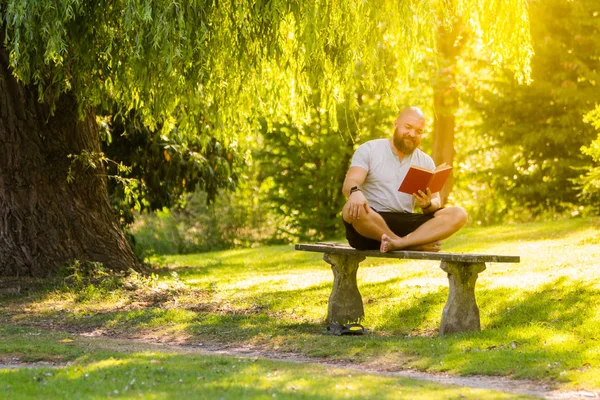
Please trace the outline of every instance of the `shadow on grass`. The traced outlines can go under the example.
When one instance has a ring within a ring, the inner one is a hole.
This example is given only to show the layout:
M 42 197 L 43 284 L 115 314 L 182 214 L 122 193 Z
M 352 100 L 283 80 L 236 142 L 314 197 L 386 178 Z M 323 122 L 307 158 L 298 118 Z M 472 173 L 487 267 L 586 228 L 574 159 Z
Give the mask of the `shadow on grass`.
M 458 373 L 509 374 L 521 377 L 546 377 L 557 379 L 563 371 L 576 370 L 584 365 L 600 363 L 600 343 L 597 332 L 600 312 L 600 291 L 591 284 L 561 277 L 552 282 L 529 291 L 515 291 L 505 288 L 481 289 L 476 291 L 482 317 L 483 331 L 451 335 L 441 338 L 436 335 L 448 290 L 443 286 L 423 292 L 398 293 L 396 289 L 402 282 L 402 278 L 362 285 L 360 291 L 370 299 L 365 306 L 366 322 L 373 321 L 374 333 L 362 337 L 348 338 L 322 335 L 331 282 L 300 289 L 267 291 L 242 298 L 234 305 L 223 303 L 202 304 L 180 307 L 172 303 L 127 311 L 113 311 L 88 315 L 84 318 L 68 311 L 52 311 L 24 321 L 54 321 L 55 326 L 70 326 L 82 329 L 99 329 L 136 335 L 153 335 L 163 340 L 176 339 L 180 343 L 194 344 L 200 341 L 236 345 L 257 343 L 273 350 L 292 351 L 311 356 L 348 359 L 391 358 L 392 365 L 404 365 L 433 370 L 450 370 Z M 321 310 L 315 315 L 315 307 Z M 31 305 L 37 301 L 30 298 Z
M 239 305 L 212 303 L 178 307 L 169 303 L 165 309 L 161 303 L 135 310 L 98 313 L 81 316 L 66 310 L 46 311 L 41 318 L 67 317 L 70 323 L 92 325 L 97 323 L 136 326 L 159 326 L 161 322 L 192 322 L 189 316 L 196 315 L 195 321 L 202 324 L 217 325 L 226 322 L 238 321 L 245 324 L 257 317 L 261 317 L 258 325 L 265 325 L 265 321 L 271 321 L 270 325 L 282 328 L 282 321 L 290 321 L 295 324 L 321 324 L 326 317 L 328 297 L 331 291 L 332 283 L 324 283 L 306 288 L 266 291 L 249 295 L 238 300 Z M 566 277 L 561 277 L 532 291 L 513 291 L 508 288 L 476 289 L 477 300 L 487 329 L 511 327 L 521 327 L 533 324 L 551 326 L 555 329 L 571 329 L 585 323 L 587 319 L 594 316 L 593 305 L 600 304 L 600 292 L 593 284 L 570 280 Z M 406 333 L 425 325 L 432 320 L 432 312 L 441 312 L 447 297 L 448 289 L 442 285 L 436 290 L 419 293 L 402 294 L 391 288 L 400 286 L 404 278 L 396 278 L 387 281 L 360 285 L 360 291 L 367 300 L 365 306 L 365 313 L 377 313 L 378 329 L 394 334 Z M 2 296 L 3 302 L 9 305 L 11 298 L 20 303 L 25 308 L 45 300 L 51 288 L 26 298 L 15 296 Z M 321 308 L 320 316 L 306 315 L 314 312 L 315 304 Z M 168 318 L 175 318 L 179 312 L 179 317 L 172 321 Z M 207 323 L 211 316 L 217 318 Z M 181 311 L 189 311 L 183 317 Z M 395 297 L 389 302 L 388 297 Z
M 490 291 L 484 291 L 480 296 L 482 305 L 486 307 L 489 301 L 492 311 L 488 311 L 489 319 L 489 328 L 517 326 L 517 327 L 529 324 L 539 324 L 565 330 L 573 329 L 586 323 L 589 318 L 597 317 L 598 306 L 600 302 L 600 290 L 594 287 L 595 283 L 591 283 L 570 280 L 566 277 L 560 277 L 554 281 L 538 288 L 534 291 L 523 294 L 516 294 L 507 288 Z

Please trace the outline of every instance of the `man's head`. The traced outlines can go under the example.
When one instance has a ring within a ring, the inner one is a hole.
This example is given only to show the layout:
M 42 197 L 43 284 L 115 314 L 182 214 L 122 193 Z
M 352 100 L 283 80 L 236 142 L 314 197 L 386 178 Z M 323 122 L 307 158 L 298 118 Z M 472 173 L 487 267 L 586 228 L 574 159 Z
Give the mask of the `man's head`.
M 423 112 L 417 107 L 407 107 L 400 112 L 394 123 L 393 143 L 396 150 L 405 155 L 409 155 L 417 149 L 421 142 L 421 138 L 425 125 L 425 117 Z

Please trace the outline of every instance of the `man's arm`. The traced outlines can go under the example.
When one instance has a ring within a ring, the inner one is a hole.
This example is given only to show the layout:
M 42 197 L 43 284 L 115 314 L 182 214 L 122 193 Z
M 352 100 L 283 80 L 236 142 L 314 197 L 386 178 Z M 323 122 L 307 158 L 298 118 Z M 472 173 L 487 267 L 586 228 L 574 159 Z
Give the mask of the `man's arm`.
M 364 195 L 360 190 L 350 193 L 352 188 L 356 186 L 359 187 L 364 183 L 368 172 L 363 168 L 354 166 L 349 169 L 344 182 L 342 190 L 343 194 L 348 198 L 348 216 L 350 220 L 359 219 L 360 215 L 360 211 L 364 208 L 365 212 L 369 212 L 368 203 Z
M 346 176 L 343 186 L 342 190 L 344 195 L 348 198 L 350 197 L 350 192 L 351 188 L 356 186 L 360 187 L 364 182 L 367 176 L 367 172 L 364 168 L 354 166 L 349 169 Z

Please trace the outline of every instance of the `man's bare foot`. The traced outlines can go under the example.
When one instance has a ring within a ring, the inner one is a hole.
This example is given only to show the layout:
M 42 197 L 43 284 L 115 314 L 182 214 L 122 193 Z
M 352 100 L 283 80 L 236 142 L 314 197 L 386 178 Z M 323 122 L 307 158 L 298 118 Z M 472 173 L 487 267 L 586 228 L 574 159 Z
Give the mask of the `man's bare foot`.
M 385 234 L 383 234 L 381 240 L 380 251 L 383 253 L 396 250 L 404 249 L 414 251 L 418 251 L 439 252 L 441 248 L 441 241 L 437 241 L 429 243 L 416 246 L 409 247 L 405 247 L 402 238 L 392 238 Z
M 389 242 L 390 238 L 385 234 L 383 234 L 381 240 L 380 248 L 380 252 L 384 253 L 388 251 L 389 247 Z
M 438 241 L 430 243 L 407 248 L 407 250 L 416 251 L 438 252 L 441 250 L 441 241 Z
M 402 238 L 394 239 L 390 237 L 386 234 L 383 234 L 381 239 L 380 252 L 384 253 L 390 251 L 397 250 L 402 248 Z

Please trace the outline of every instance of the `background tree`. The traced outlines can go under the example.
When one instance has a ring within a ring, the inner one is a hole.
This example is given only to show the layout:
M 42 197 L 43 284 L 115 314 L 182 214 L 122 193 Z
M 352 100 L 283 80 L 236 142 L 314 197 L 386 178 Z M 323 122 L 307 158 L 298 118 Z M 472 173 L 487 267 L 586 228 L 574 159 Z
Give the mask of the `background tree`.
M 314 91 L 311 99 L 308 118 L 296 123 L 292 115 L 286 115 L 271 123 L 263 122 L 257 136 L 259 144 L 253 152 L 259 179 L 267 189 L 262 192 L 262 200 L 269 208 L 273 214 L 279 216 L 278 228 L 274 235 L 277 239 L 289 241 L 330 239 L 340 237 L 344 229 L 339 216 L 346 199 L 341 190 L 352 156 L 358 146 L 368 140 L 390 135 L 399 104 L 405 102 L 409 96 L 402 92 L 382 96 L 379 92 L 393 91 L 397 89 L 398 71 L 392 68 L 386 68 L 380 73 L 385 75 L 383 82 L 389 82 L 388 87 L 381 87 L 377 90 L 371 90 L 360 83 L 365 79 L 358 79 L 352 93 L 337 104 L 335 116 L 319 107 L 321 94 Z M 381 43 L 378 48 L 383 65 L 395 65 L 397 56 L 389 43 Z M 355 73 L 363 74 L 365 70 L 359 67 Z
M 358 106 L 350 110 L 343 105 L 338 108 L 337 123 L 334 127 L 328 114 L 322 114 L 314 108 L 310 123 L 300 126 L 289 121 L 274 124 L 270 130 L 265 124 L 262 131 L 262 146 L 256 149 L 254 157 L 258 162 L 261 180 L 267 182 L 272 189 L 264 193 L 264 200 L 271 205 L 274 213 L 281 216 L 278 237 L 299 240 L 319 240 L 338 237 L 342 234 L 343 227 L 339 216 L 346 199 L 341 190 L 351 158 L 357 146 L 368 139 L 382 137 L 390 133 L 395 109 L 378 99 L 371 93 L 355 94 L 361 98 Z
M 112 270 L 140 269 L 108 202 L 96 112 L 117 104 L 116 114 L 137 110 L 143 123 L 154 132 L 158 126 L 166 137 L 176 131 L 190 137 L 199 136 L 206 147 L 212 138 L 234 137 L 248 133 L 257 114 L 270 120 L 289 113 L 297 122 L 305 118 L 307 100 L 315 90 L 321 93 L 319 108 L 325 109 L 336 127 L 337 102 L 353 90 L 358 60 L 365 72 L 361 76 L 366 86 L 388 85 L 381 70 L 396 68 L 400 77 L 409 76 L 420 58 L 416 45 L 424 42 L 433 47 L 431 2 L 343 1 L 192 1 L 181 4 L 165 0 L 124 0 L 116 1 L 44 0 L 32 3 L 15 0 L 0 0 L 0 210 L 0 274 L 47 275 L 73 260 L 102 262 Z M 495 24 L 482 24 L 494 41 L 491 49 L 518 70 L 524 70 L 529 60 L 519 52 L 523 36 L 510 34 L 529 29 L 522 0 L 512 0 L 493 10 L 487 9 L 497 1 L 457 1 L 458 6 L 493 14 Z M 395 65 L 380 65 L 379 43 L 388 42 L 399 56 Z M 282 72 L 286 81 L 274 81 Z M 69 184 L 66 176 L 76 177 Z
M 591 142 L 589 146 L 583 146 L 581 149 L 583 154 L 591 157 L 594 162 L 590 165 L 582 168 L 583 173 L 573 181 L 581 191 L 580 196 L 583 200 L 589 204 L 592 212 L 596 214 L 600 214 L 600 133 L 599 133 L 596 139 Z M 600 105 L 596 105 L 596 108 L 586 115 L 584 121 L 593 125 L 598 132 L 600 131 Z
M 436 35 L 437 48 L 435 52 L 431 52 L 433 60 L 430 85 L 433 90 L 433 129 L 432 156 L 437 165 L 444 163 L 454 166 L 456 120 L 459 112 L 461 91 L 465 88 L 459 83 L 467 79 L 476 79 L 482 68 L 476 66 L 464 67 L 468 62 L 469 54 L 476 53 L 479 60 L 485 60 L 487 70 L 493 73 L 511 71 L 511 77 L 523 84 L 529 77 L 528 64 L 518 64 L 523 60 L 528 59 L 533 55 L 529 37 L 530 31 L 522 26 L 514 27 L 507 25 L 520 20 L 527 20 L 528 16 L 524 8 L 514 14 L 512 18 L 495 18 L 503 12 L 499 3 L 483 3 L 472 5 L 457 1 L 451 1 L 443 4 L 450 6 L 437 8 Z M 504 42 L 522 43 L 518 49 L 519 55 L 513 59 L 503 59 L 495 49 L 497 40 Z M 454 171 L 441 191 L 442 204 L 446 203 L 454 185 Z M 496 29 L 490 29 L 489 25 L 494 25 Z M 511 65 L 516 62 L 518 67 Z
M 272 189 L 267 192 L 265 198 L 274 207 L 274 212 L 282 216 L 278 236 L 305 240 L 309 238 L 318 239 L 336 236 L 339 232 L 339 221 L 337 217 L 345 199 L 340 190 L 353 149 L 353 136 L 343 135 L 344 129 L 333 131 L 324 114 L 321 121 L 315 118 L 311 124 L 298 127 L 293 124 L 275 124 L 271 130 L 264 128 L 264 146 L 255 157 L 261 161 L 260 168 L 262 179 L 268 181 Z
M 473 209 L 471 216 L 482 223 L 491 223 L 503 219 L 528 219 L 546 215 L 552 216 L 567 212 L 577 214 L 587 202 L 578 197 L 580 189 L 572 181 L 581 174 L 580 169 L 590 165 L 591 160 L 580 152 L 581 147 L 590 143 L 596 135 L 593 127 L 583 121 L 583 115 L 593 108 L 598 99 L 597 84 L 600 80 L 600 22 L 597 2 L 588 0 L 570 1 L 530 1 L 532 40 L 535 52 L 532 62 L 532 83 L 527 86 L 519 85 L 511 72 L 506 72 L 503 76 L 481 73 L 477 82 L 463 80 L 462 84 L 470 89 L 464 91 L 463 99 L 480 115 L 480 122 L 470 126 L 462 126 L 466 134 L 463 143 L 471 141 L 471 154 L 461 153 L 464 196 L 459 200 Z M 486 64 L 472 52 L 470 63 Z M 470 111 L 464 110 L 465 118 Z
M 200 136 L 186 136 L 175 127 L 168 135 L 163 135 L 160 128 L 152 130 L 142 123 L 140 115 L 132 111 L 126 117 L 122 115 L 106 118 L 101 124 L 102 150 L 107 158 L 106 171 L 112 179 L 108 179 L 108 192 L 111 203 L 118 214 L 123 225 L 132 224 L 135 212 L 154 211 L 178 206 L 184 199 L 185 195 L 199 189 L 205 192 L 207 202 L 213 202 L 219 189 L 234 189 L 238 178 L 238 171 L 243 163 L 238 149 L 230 144 L 223 143 L 208 134 Z
M 437 70 L 432 81 L 434 121 L 433 131 L 432 156 L 437 166 L 443 163 L 453 166 L 454 162 L 455 148 L 454 144 L 455 138 L 455 115 L 459 107 L 459 95 L 456 80 L 457 69 L 456 65 L 463 46 L 465 45 L 466 33 L 459 17 L 457 15 L 450 26 L 445 26 L 439 22 L 437 34 Z M 440 194 L 442 205 L 446 204 L 454 183 L 453 173 L 448 179 Z

